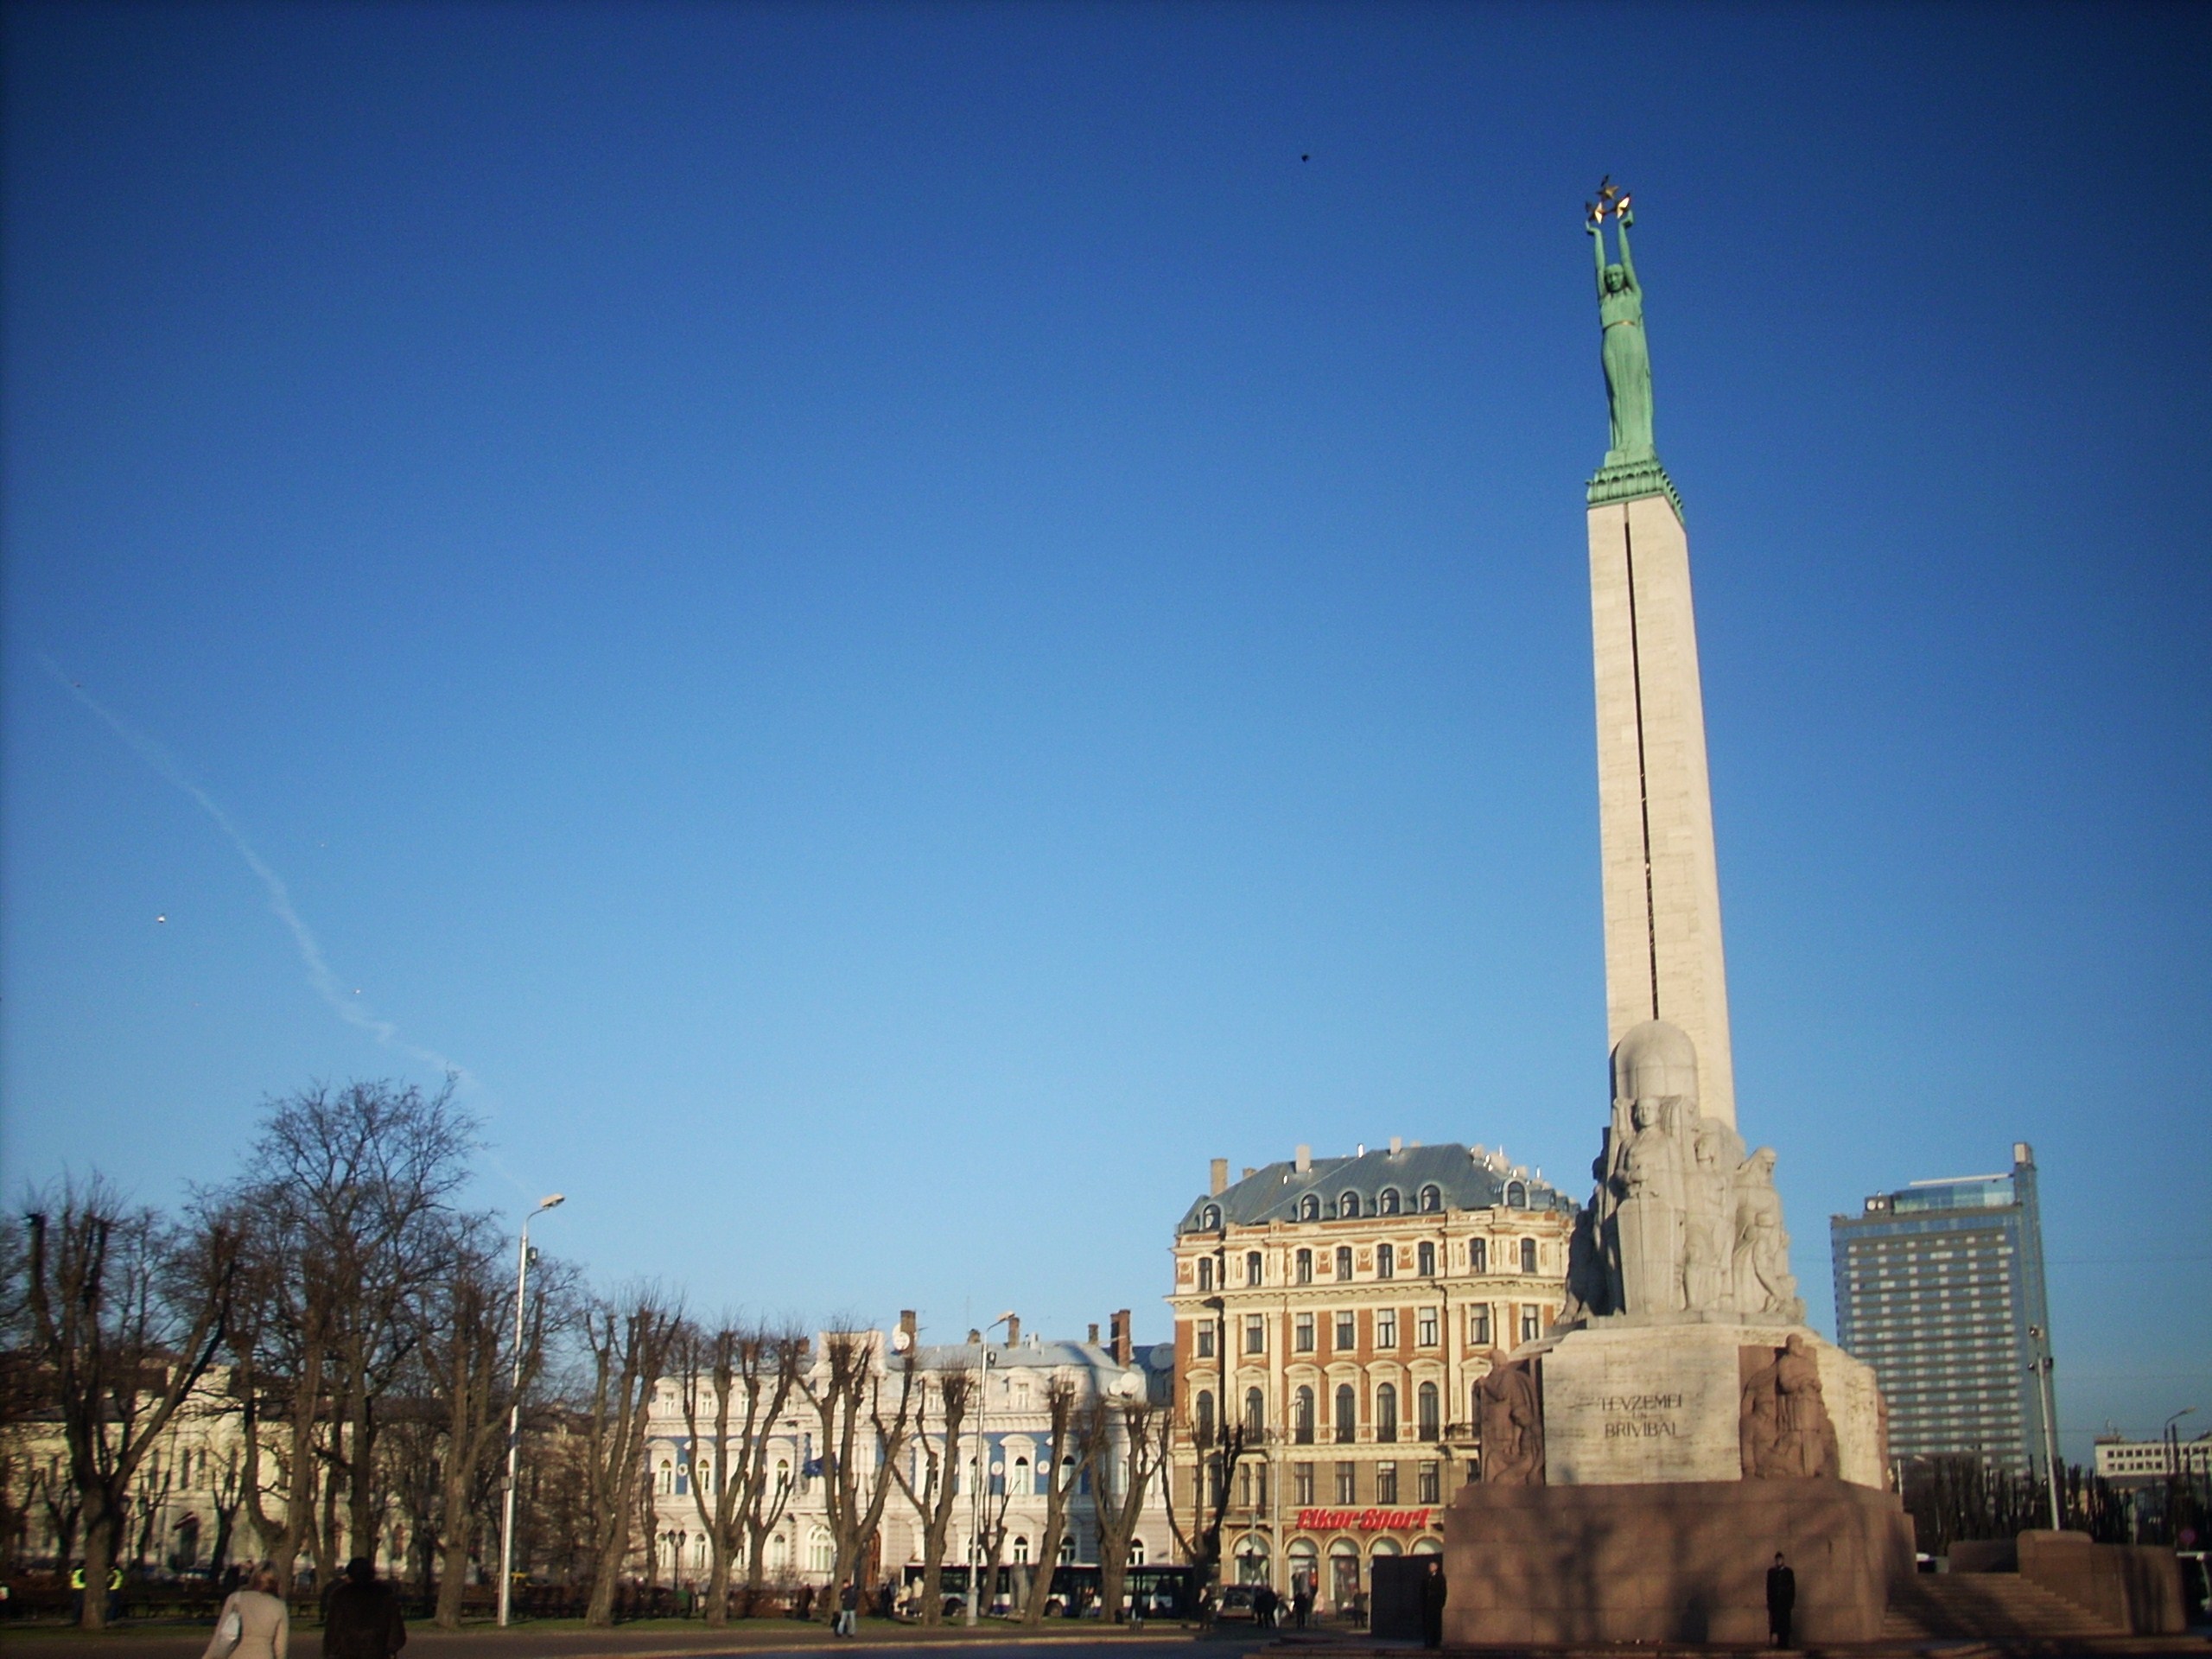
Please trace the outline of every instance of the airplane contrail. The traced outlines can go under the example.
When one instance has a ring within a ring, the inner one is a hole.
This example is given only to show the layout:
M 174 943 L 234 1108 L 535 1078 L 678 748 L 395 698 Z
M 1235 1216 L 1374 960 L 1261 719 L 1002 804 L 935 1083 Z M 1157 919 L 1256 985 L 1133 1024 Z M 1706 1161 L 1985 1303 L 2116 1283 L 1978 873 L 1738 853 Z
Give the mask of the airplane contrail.
M 453 1075 L 458 1082 L 474 1086 L 477 1080 L 466 1068 L 441 1053 L 403 1039 L 395 1023 L 376 1017 L 354 997 L 348 996 L 327 963 L 318 939 L 291 899 L 286 882 L 257 852 L 217 801 L 189 777 L 162 746 L 121 719 L 67 677 L 51 656 L 41 655 L 41 663 L 56 681 L 164 779 L 190 798 L 232 846 L 263 887 L 271 909 L 290 933 L 311 986 L 321 998 L 342 1020 L 370 1034 L 378 1043 Z

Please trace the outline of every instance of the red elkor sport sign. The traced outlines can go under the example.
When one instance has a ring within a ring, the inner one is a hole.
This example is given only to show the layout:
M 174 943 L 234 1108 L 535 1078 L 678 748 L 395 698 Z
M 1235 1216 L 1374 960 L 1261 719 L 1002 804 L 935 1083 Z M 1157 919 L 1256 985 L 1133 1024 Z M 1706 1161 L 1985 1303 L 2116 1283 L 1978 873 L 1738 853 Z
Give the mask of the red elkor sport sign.
M 1404 1529 L 1410 1530 L 1428 1528 L 1430 1510 L 1427 1509 L 1334 1509 L 1306 1508 L 1297 1510 L 1296 1524 L 1301 1530 L 1323 1531 L 1351 1529 L 1364 1532 Z

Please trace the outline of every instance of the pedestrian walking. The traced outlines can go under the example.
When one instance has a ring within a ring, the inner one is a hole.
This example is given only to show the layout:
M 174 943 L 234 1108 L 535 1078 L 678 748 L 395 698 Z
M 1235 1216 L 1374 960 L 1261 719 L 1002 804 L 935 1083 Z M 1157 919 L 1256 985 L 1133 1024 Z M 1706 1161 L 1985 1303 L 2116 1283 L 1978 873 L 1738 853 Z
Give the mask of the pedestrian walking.
M 1785 1649 L 1791 1645 L 1791 1628 L 1796 1592 L 1795 1576 L 1782 1551 L 1777 1551 L 1766 1576 L 1766 1593 L 1771 1646 Z
M 245 1586 L 232 1591 L 219 1607 L 215 1630 L 201 1659 L 287 1659 L 289 1639 L 289 1615 L 285 1602 L 278 1593 L 279 1581 L 273 1567 L 265 1562 L 254 1570 Z
M 849 1579 L 841 1589 L 838 1612 L 833 1625 L 833 1633 L 842 1637 L 855 1636 L 859 1597 L 855 1581 Z
M 327 1597 L 321 1649 L 322 1659 L 392 1659 L 406 1643 L 407 1635 L 397 1595 L 391 1585 L 378 1580 L 372 1560 L 357 1556 L 347 1562 L 344 1576 Z

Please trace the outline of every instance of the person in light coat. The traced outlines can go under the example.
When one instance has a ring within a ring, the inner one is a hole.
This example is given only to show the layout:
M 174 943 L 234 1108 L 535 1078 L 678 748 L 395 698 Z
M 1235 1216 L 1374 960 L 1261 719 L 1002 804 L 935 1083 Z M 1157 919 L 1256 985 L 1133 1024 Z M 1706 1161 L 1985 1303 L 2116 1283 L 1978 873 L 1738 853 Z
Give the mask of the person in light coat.
M 201 1659 L 288 1659 L 289 1611 L 278 1592 L 278 1578 L 272 1566 L 264 1563 L 254 1570 L 247 1586 L 234 1592 L 226 1599 L 218 1614 L 217 1626 Z

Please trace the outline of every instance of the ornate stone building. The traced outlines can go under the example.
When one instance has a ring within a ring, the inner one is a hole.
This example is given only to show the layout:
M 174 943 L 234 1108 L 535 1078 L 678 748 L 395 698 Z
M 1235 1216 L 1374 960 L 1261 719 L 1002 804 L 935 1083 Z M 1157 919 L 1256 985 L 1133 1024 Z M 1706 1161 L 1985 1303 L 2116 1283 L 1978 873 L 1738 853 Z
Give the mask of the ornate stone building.
M 1221 1541 L 1225 1579 L 1270 1582 L 1286 1593 L 1302 1578 L 1332 1609 L 1365 1588 L 1374 1557 L 1440 1549 L 1442 1506 L 1474 1471 L 1480 1403 L 1476 1392 L 1494 1352 L 1539 1337 L 1560 1311 L 1575 1205 L 1539 1177 L 1482 1146 L 1393 1144 L 1387 1149 L 1314 1160 L 1308 1148 L 1229 1182 L 1225 1160 L 1215 1160 L 1208 1193 L 1194 1201 L 1177 1227 L 1174 1248 L 1174 1512 L 1185 1529 L 1202 1523 L 1207 1491 L 1219 1492 L 1230 1433 L 1237 1445 Z
M 1095 1325 L 1087 1341 L 1049 1340 L 1023 1332 L 1014 1318 L 1001 1339 L 919 1346 L 917 1357 L 925 1395 L 949 1371 L 987 1372 L 989 1382 L 979 1427 L 987 1456 L 986 1517 L 1004 1528 L 1000 1560 L 1018 1581 L 1041 1561 L 1051 1443 L 1047 1389 L 1056 1376 L 1074 1383 L 1079 1402 L 1135 1394 L 1165 1402 L 1170 1360 L 1166 1349 L 1133 1344 L 1128 1313 L 1116 1313 L 1103 1343 Z M 772 1584 L 828 1584 L 834 1551 L 828 1518 L 819 1414 L 795 1390 L 768 1433 L 773 1482 L 788 1493 L 764 1548 L 766 1576 Z M 683 1379 L 671 1376 L 659 1383 L 652 1404 L 647 1454 L 663 1582 L 702 1586 L 710 1567 L 692 1484 L 697 1477 L 683 1403 Z M 931 1400 L 925 1432 L 961 1495 L 946 1542 L 945 1564 L 956 1566 L 971 1558 L 979 1415 L 970 1410 L 956 1449 L 944 1446 L 939 1404 Z M 925 1521 L 904 1490 L 894 1485 L 883 1507 L 877 1546 L 865 1567 L 868 1581 L 899 1580 L 924 1560 Z M 1071 1495 L 1059 1561 L 1094 1564 L 1098 1545 L 1096 1497 L 1085 1473 Z M 1165 1497 L 1155 1482 L 1148 1491 L 1131 1554 L 1133 1565 L 1160 1564 L 1174 1559 Z M 925 1491 L 925 1448 L 911 1436 L 901 1454 L 910 1486 Z M 887 1370 L 901 1363 L 896 1339 L 876 1333 L 876 1363 Z M 810 1374 L 819 1387 L 825 1340 L 813 1342 Z M 887 1472 L 873 1467 L 861 1477 L 864 1494 Z M 1127 1469 L 1127 1453 L 1116 1443 L 1116 1467 Z

